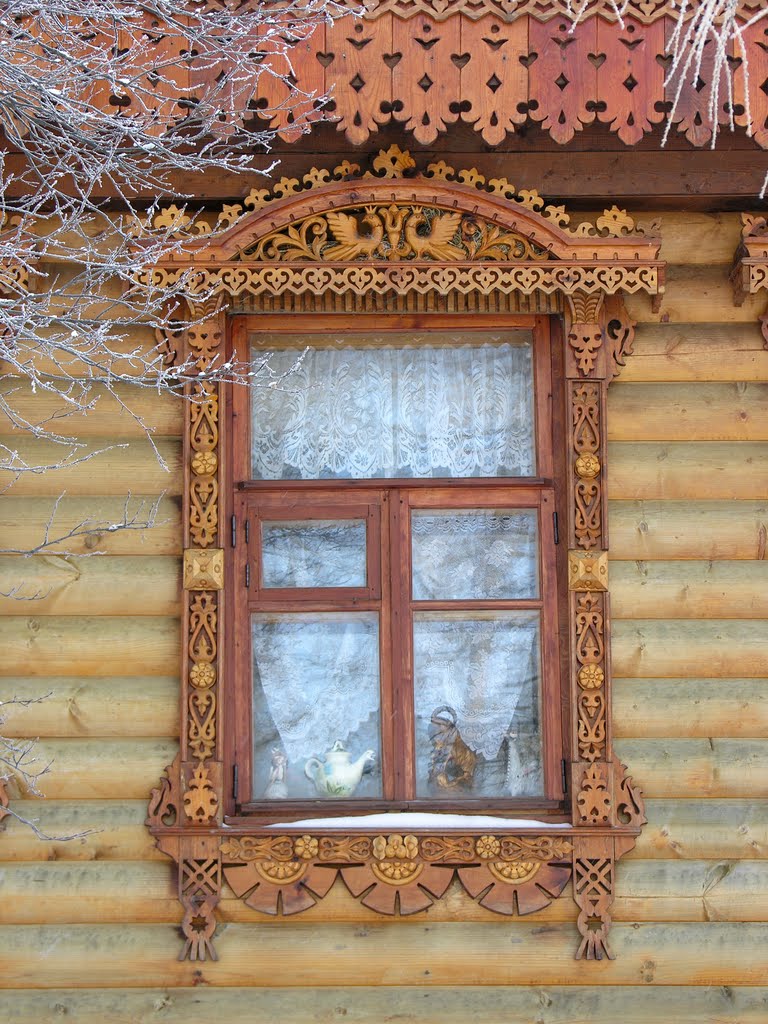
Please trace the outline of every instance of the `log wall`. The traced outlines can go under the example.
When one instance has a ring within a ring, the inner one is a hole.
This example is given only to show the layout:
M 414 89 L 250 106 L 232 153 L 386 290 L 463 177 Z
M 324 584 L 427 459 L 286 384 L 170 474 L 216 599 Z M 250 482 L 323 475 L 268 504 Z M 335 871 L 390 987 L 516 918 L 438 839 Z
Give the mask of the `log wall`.
M 83 833 L 79 838 L 41 840 L 12 820 L 0 838 L 2 1001 L 8 1019 L 21 1024 L 171 1022 L 210 1017 L 301 1024 L 404 1022 L 454 1024 L 473 1018 L 497 1024 L 642 1024 L 763 1024 L 768 1018 L 768 806 L 765 801 L 768 758 L 768 365 L 753 303 L 733 308 L 727 277 L 739 226 L 734 214 L 663 217 L 670 285 L 659 314 L 641 297 L 628 300 L 638 326 L 635 352 L 610 392 L 610 511 L 616 747 L 646 794 L 649 821 L 636 848 L 619 866 L 612 963 L 574 962 L 576 908 L 566 895 L 535 919 L 497 919 L 455 890 L 428 912 L 402 921 L 380 919 L 337 887 L 320 906 L 294 920 L 266 921 L 229 896 L 221 905 L 217 963 L 178 963 L 180 913 L 168 860 L 156 852 L 143 825 L 147 794 L 175 753 L 178 724 L 180 408 L 145 392 L 140 412 L 154 423 L 168 470 L 161 469 L 133 422 L 104 406 L 70 430 L 96 447 L 127 443 L 69 471 L 25 478 L 0 505 L 4 547 L 27 547 L 39 536 L 54 497 L 66 490 L 58 516 L 62 525 L 120 514 L 124 500 L 161 499 L 158 526 L 147 532 L 104 533 L 30 559 L 0 557 L 0 592 L 21 581 L 30 602 L 1 600 L 2 692 L 49 699 L 9 714 L 7 730 L 20 737 L 39 737 L 41 757 L 54 759 L 41 802 L 13 789 L 14 806 L 54 837 Z

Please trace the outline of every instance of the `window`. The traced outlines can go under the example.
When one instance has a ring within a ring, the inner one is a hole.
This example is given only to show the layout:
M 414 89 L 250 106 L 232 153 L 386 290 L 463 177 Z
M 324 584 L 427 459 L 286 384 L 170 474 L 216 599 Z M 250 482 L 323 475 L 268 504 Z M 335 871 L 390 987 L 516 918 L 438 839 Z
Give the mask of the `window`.
M 245 388 L 233 395 L 234 578 L 229 612 L 235 623 L 236 644 L 231 667 L 237 693 L 229 734 L 231 762 L 237 767 L 237 811 L 268 821 L 393 809 L 545 813 L 562 809 L 563 707 L 560 662 L 555 453 L 549 323 L 546 317 L 422 317 L 417 326 L 404 317 L 370 318 L 262 318 L 237 317 L 234 332 L 238 356 L 271 367 L 273 387 L 256 392 L 252 409 Z

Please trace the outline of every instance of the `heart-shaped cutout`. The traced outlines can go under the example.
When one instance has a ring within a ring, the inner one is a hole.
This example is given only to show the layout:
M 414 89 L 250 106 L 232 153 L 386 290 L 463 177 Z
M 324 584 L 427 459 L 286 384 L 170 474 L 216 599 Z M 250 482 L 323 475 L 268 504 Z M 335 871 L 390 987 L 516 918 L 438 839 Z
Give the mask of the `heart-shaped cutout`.
M 457 68 L 462 69 L 468 64 L 471 59 L 471 53 L 464 53 L 460 54 L 451 54 L 451 60 Z
M 331 52 L 316 52 L 316 57 L 319 63 L 325 68 L 329 67 L 335 58 L 335 54 Z
M 520 55 L 519 58 L 520 63 L 525 67 L 528 68 L 533 64 L 538 57 L 538 53 L 532 52 L 526 55 Z
M 402 58 L 402 53 L 398 52 L 390 54 L 383 54 L 383 60 L 386 66 L 391 70 L 399 63 Z
M 603 53 L 598 54 L 590 53 L 589 52 L 588 57 L 589 62 L 598 70 L 606 60 L 606 55 Z

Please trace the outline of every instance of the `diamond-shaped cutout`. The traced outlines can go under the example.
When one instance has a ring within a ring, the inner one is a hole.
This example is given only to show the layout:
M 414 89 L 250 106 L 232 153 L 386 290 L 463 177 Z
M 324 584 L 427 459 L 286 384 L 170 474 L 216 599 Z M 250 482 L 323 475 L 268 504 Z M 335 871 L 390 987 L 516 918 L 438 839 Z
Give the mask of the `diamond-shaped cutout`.
M 624 80 L 623 85 L 630 93 L 637 87 L 638 83 L 632 74 L 631 74 Z
M 569 81 L 562 72 L 559 77 L 555 80 L 555 84 L 563 91 L 569 83 Z
M 763 91 L 767 96 L 768 94 L 768 77 L 762 84 L 760 87 L 761 91 Z
M 697 92 L 701 92 L 706 86 L 706 82 L 699 75 L 695 84 L 695 88 Z
M 350 82 L 350 86 L 358 93 L 366 84 L 364 78 L 363 80 L 359 73 L 357 73 Z
M 494 93 L 502 86 L 502 82 L 494 73 L 486 83 L 488 88 Z
M 426 92 L 431 88 L 434 83 L 432 79 L 425 73 L 421 79 L 416 83 Z

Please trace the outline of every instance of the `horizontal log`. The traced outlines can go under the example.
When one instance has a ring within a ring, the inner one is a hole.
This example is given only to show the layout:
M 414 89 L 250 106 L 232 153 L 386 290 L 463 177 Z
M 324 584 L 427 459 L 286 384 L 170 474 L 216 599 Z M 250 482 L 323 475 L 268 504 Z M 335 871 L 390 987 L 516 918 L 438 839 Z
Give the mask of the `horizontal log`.
M 612 561 L 610 565 L 611 608 L 614 619 L 637 618 L 744 618 L 768 619 L 768 561 Z
M 718 315 L 713 323 L 689 323 L 663 322 L 658 324 L 644 323 L 637 327 L 633 353 L 623 368 L 619 377 L 620 382 L 725 381 L 739 382 L 762 381 L 768 380 L 768 357 L 757 318 L 746 323 L 720 324 Z
M 768 739 L 685 739 L 673 738 L 651 739 L 624 739 L 615 740 L 616 757 L 629 766 L 630 773 L 644 794 L 650 798 L 668 798 L 703 797 L 740 799 L 759 798 L 765 794 L 765 781 L 768 776 Z
M 21 818 L 36 822 L 37 827 L 47 838 L 40 839 L 31 828 L 13 817 L 6 819 L 0 845 L 0 862 L 27 861 L 72 861 L 111 860 L 159 861 L 169 865 L 168 859 L 155 848 L 153 839 L 144 825 L 147 812 L 147 798 L 137 800 L 120 799 L 75 801 L 13 799 L 13 809 Z M 163 772 L 158 769 L 157 780 Z
M 43 554 L 34 557 L 0 556 L 0 610 L 0 614 L 17 615 L 23 610 L 39 615 L 84 616 L 177 616 L 181 614 L 181 560 L 175 557 L 131 556 L 102 556 L 88 557 Z
M 722 323 L 735 324 L 756 322 L 759 315 L 765 311 L 765 295 L 749 295 L 741 306 L 735 306 L 733 298 L 733 290 L 729 277 L 729 267 L 720 265 L 710 266 L 690 266 L 672 265 L 667 268 L 665 292 L 658 312 L 653 312 L 650 297 L 642 294 L 626 295 L 625 301 L 630 317 L 639 323 Z
M 768 679 L 729 679 L 725 681 L 706 679 L 635 679 L 613 678 L 613 731 L 615 737 L 756 738 L 768 736 Z
M 6 704 L 3 708 L 5 735 L 17 737 L 165 737 L 177 737 L 179 725 L 179 680 L 171 677 L 108 677 L 104 678 L 52 677 L 42 680 L 38 677 L 11 677 L 0 680 L 0 689 L 4 694 L 38 701 L 30 705 Z
M 0 942 L 5 954 L 0 986 L 38 988 L 86 985 L 105 987 L 152 987 L 297 985 L 301 987 L 348 985 L 444 985 L 460 979 L 464 985 L 504 985 L 585 984 L 585 964 L 573 959 L 579 935 L 572 923 L 540 924 L 502 919 L 498 924 L 448 923 L 434 929 L 427 923 L 403 928 L 398 920 L 360 928 L 356 925 L 299 925 L 287 929 L 282 921 L 248 925 L 233 924 L 220 927 L 216 940 L 218 963 L 177 961 L 178 929 L 172 926 L 135 925 L 5 926 L 0 929 Z M 646 985 L 762 985 L 768 975 L 768 953 L 764 924 L 711 922 L 703 924 L 615 924 L 611 931 L 611 944 L 617 959 L 587 965 L 590 983 L 636 984 L 639 976 Z
M 13 496 L 56 497 L 63 493 L 79 496 L 107 494 L 122 497 L 135 494 L 180 494 L 182 485 L 181 448 L 179 440 L 158 437 L 154 442 L 159 458 L 154 455 L 149 439 L 129 441 L 111 438 L 89 439 L 76 448 L 47 441 L 37 441 L 26 436 L 13 443 L 22 463 L 34 469 L 16 474 L 9 471 L 0 471 L 0 489 L 12 488 Z M 61 468 L 54 468 L 67 462 L 69 457 L 71 463 Z
M 63 837 L 86 833 L 73 840 L 57 839 L 39 840 L 29 828 L 11 818 L 6 821 L 0 849 L 0 861 L 91 861 L 131 860 L 169 862 L 165 856 L 157 851 L 143 823 L 147 812 L 147 800 L 114 800 L 77 801 L 53 800 L 14 800 L 14 809 L 26 819 L 37 819 L 39 826 L 48 836 Z M 646 799 L 646 814 L 649 822 L 643 829 L 634 850 L 626 855 L 626 863 L 633 859 L 713 860 L 768 859 L 768 802 L 761 797 L 756 800 Z
M 618 560 L 639 559 L 644 560 L 667 559 L 763 559 L 768 551 L 768 501 L 648 501 L 609 501 L 610 558 Z
M 768 495 L 768 442 L 750 442 L 728 443 L 708 441 L 683 443 L 642 442 L 638 443 L 616 442 L 609 444 L 608 491 L 613 499 L 687 499 L 691 501 L 719 499 L 765 499 Z
M 151 924 L 180 923 L 183 912 L 178 899 L 177 888 L 169 863 L 109 862 L 0 864 L 5 924 Z M 617 890 L 612 912 L 613 921 L 768 921 L 768 861 L 635 861 L 622 864 L 617 877 Z M 299 917 L 286 920 L 286 925 L 318 923 L 374 923 L 382 919 L 350 894 L 339 878 L 326 897 Z M 471 899 L 455 879 L 446 894 L 424 913 L 402 918 L 404 926 L 421 922 L 479 921 L 498 922 L 497 916 Z M 225 886 L 218 917 L 226 923 L 257 923 L 261 918 Z M 576 912 L 570 887 L 536 916 L 538 921 L 572 921 Z
M 763 678 L 768 676 L 768 622 L 761 620 L 715 620 L 703 621 L 677 620 L 619 620 L 613 622 L 612 633 L 613 672 L 616 676 L 633 677 L 658 677 Z
M 53 499 L 4 495 L 0 507 L 0 534 L 3 551 L 25 553 L 45 544 L 45 552 L 52 554 L 168 555 L 181 553 L 181 527 L 180 498 L 132 495 L 130 499 L 102 497 L 77 497 L 66 495 L 56 504 Z
M 164 769 L 175 757 L 179 745 L 172 739 L 134 738 L 125 740 L 109 739 L 41 739 L 35 746 L 34 753 L 40 768 L 50 764 L 50 769 L 39 781 L 39 787 L 45 797 L 52 799 L 100 799 L 137 800 L 148 798 L 152 788 L 157 786 Z M 29 796 L 26 784 L 13 773 L 6 785 L 10 798 Z
M 664 859 L 718 859 L 722 860 L 768 858 L 768 802 L 762 796 L 756 800 L 702 800 L 691 794 L 689 799 L 646 799 L 646 815 L 649 823 L 644 826 L 633 851 L 627 854 L 627 860 L 651 858 Z
M 609 390 L 607 424 L 609 441 L 684 441 L 689 440 L 760 441 L 768 439 L 768 383 L 743 382 L 733 383 L 627 383 L 620 380 L 613 383 Z
M 159 436 L 181 436 L 185 405 L 183 399 L 145 387 L 116 386 L 114 396 L 96 383 L 82 400 L 88 407 L 86 412 L 78 412 L 76 406 L 62 398 L 56 388 L 61 386 L 54 381 L 50 386 L 54 390 L 46 390 L 46 379 L 32 391 L 31 383 L 7 376 L 0 385 L 7 412 L 0 420 L 0 436 L 16 436 L 28 430 L 27 424 L 58 436 L 83 438 L 107 436 L 117 438 L 144 437 L 148 430 Z
M 257 999 L 252 988 L 143 989 L 60 989 L 37 991 L 4 991 L 4 1004 L 13 1024 L 60 1024 L 62 1018 L 76 1020 L 78 1024 L 188 1024 L 193 1019 L 246 1020 L 251 1024 L 272 1024 L 276 1021 L 287 1021 L 291 1024 L 326 1024 L 337 1019 L 353 1021 L 357 1024 L 383 1024 L 394 1020 L 403 1024 L 465 1024 L 469 1020 L 509 1024 L 629 1024 L 648 1024 L 652 1021 L 673 1021 L 677 1024 L 764 1024 L 768 988 L 644 987 L 605 985 L 597 988 L 586 983 L 582 986 L 490 986 L 459 988 L 383 987 L 324 988 L 259 988 Z
M 45 677 L 63 675 L 94 676 L 113 676 L 117 670 L 124 675 L 144 676 L 149 675 L 172 676 L 178 671 L 180 645 L 180 626 L 176 618 L 24 616 L 0 617 L 0 647 L 4 654 L 0 675 Z
M 617 755 L 629 765 L 633 776 L 648 797 L 750 798 L 764 795 L 768 766 L 768 739 L 633 739 L 617 739 Z M 52 761 L 51 771 L 41 780 L 40 787 L 49 799 L 140 799 L 148 796 L 152 787 L 156 786 L 162 770 L 173 758 L 176 746 L 172 740 L 149 738 L 120 739 L 42 739 L 35 749 L 42 765 Z M 22 784 L 11 778 L 8 787 L 12 796 L 27 795 Z

